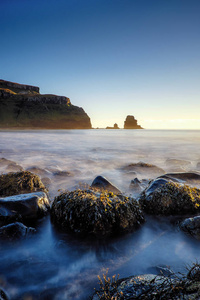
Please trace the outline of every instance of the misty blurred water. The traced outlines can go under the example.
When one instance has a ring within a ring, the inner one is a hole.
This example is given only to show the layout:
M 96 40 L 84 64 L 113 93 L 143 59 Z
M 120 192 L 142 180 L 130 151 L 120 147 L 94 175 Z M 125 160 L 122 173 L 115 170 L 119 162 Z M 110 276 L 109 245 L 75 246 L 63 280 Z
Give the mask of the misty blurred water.
M 118 274 L 122 277 L 138 274 L 148 273 L 151 267 L 159 265 L 168 265 L 175 271 L 183 271 L 186 265 L 200 258 L 199 243 L 183 234 L 166 218 L 148 218 L 146 223 L 137 232 L 107 241 L 90 241 L 77 239 L 68 235 L 62 235 L 54 230 L 48 218 L 40 221 L 36 224 L 37 234 L 27 240 L 7 244 L 0 242 L 0 286 L 4 287 L 12 299 L 54 299 L 87 299 L 98 285 L 97 275 L 109 268 L 109 275 Z M 169 172 L 180 169 L 187 171 L 198 171 L 197 164 L 200 160 L 200 131 L 134 130 L 63 130 L 35 131 L 0 131 L 0 158 L 5 158 L 17 163 L 25 169 L 32 167 L 39 168 L 40 175 L 48 184 L 51 200 L 58 194 L 58 189 L 71 190 L 83 184 L 90 184 L 97 175 L 103 175 L 123 191 L 129 193 L 128 189 L 131 179 L 137 178 L 155 178 L 155 174 L 148 174 L 140 173 L 127 176 L 121 169 L 124 166 L 141 161 L 153 164 Z M 171 158 L 187 161 L 191 164 L 173 166 L 166 163 L 166 160 Z M 0 170 L 3 174 L 8 171 L 5 166 L 0 166 Z

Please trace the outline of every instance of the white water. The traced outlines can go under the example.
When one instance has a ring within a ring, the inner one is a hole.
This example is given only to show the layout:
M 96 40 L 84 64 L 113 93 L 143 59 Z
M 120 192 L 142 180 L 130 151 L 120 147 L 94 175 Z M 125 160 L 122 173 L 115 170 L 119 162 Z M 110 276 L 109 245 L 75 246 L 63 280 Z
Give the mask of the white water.
M 35 299 L 86 299 L 93 291 L 93 287 L 98 287 L 97 275 L 102 273 L 104 268 L 109 268 L 109 275 L 118 274 L 122 277 L 149 272 L 149 268 L 162 264 L 170 266 L 175 271 L 184 271 L 185 265 L 199 259 L 199 253 L 200 243 L 184 235 L 168 219 L 160 218 L 147 218 L 147 222 L 137 232 L 109 241 L 93 241 L 79 240 L 68 235 L 64 236 L 54 231 L 48 218 L 35 224 L 38 232 L 35 236 L 27 240 L 6 245 L 1 242 L 0 249 L 0 284 L 5 289 L 12 299 L 22 299 L 30 295 Z M 151 163 L 167 171 L 175 171 L 174 167 L 166 165 L 166 159 L 171 158 L 189 160 L 192 164 L 188 166 L 174 166 L 178 168 L 183 168 L 196 171 L 197 164 L 200 160 L 200 131 L 162 131 L 140 130 L 66 130 L 54 131 L 0 131 L 0 156 L 16 162 L 25 169 L 34 166 L 45 170 L 41 177 L 49 178 L 49 188 L 51 199 L 59 193 L 58 189 L 71 190 L 82 184 L 90 184 L 97 175 L 105 176 L 124 192 L 129 192 L 128 188 L 131 180 L 137 176 L 126 176 L 120 168 L 130 163 L 142 161 L 146 163 Z M 70 172 L 72 176 L 54 176 L 55 171 L 65 171 Z M 137 178 L 154 178 L 155 174 L 138 173 Z M 3 166 L 0 171 L 5 173 L 7 167 Z

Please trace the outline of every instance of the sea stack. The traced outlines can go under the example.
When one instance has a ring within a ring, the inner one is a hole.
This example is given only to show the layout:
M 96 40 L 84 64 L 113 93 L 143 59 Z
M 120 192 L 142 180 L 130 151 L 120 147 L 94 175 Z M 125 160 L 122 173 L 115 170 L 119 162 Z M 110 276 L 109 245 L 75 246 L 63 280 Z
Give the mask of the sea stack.
M 92 128 L 90 119 L 83 109 L 83 108 L 72 105 L 68 97 L 49 94 L 40 94 L 39 87 L 21 84 L 3 80 L 0 80 L 0 128 L 9 128 L 54 129 L 90 129 Z
M 124 129 L 144 129 L 139 125 L 137 124 L 137 120 L 133 117 L 135 116 L 129 115 L 126 117 L 126 119 L 124 123 Z

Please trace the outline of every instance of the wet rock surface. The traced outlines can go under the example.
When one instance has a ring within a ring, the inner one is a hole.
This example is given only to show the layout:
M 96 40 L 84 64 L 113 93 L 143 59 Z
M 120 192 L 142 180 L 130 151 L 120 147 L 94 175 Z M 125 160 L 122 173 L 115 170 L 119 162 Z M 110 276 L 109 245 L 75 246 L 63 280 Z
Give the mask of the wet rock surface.
M 188 218 L 181 222 L 180 226 L 181 230 L 195 238 L 195 239 L 200 240 L 200 216 L 196 216 L 194 217 Z
M 121 194 L 121 191 L 109 181 L 104 177 L 102 176 L 97 176 L 93 181 L 91 185 L 92 188 L 95 188 L 101 190 L 106 190 L 114 193 Z
M 194 188 L 188 186 L 173 182 L 163 178 L 159 178 L 152 182 L 151 182 L 149 186 L 142 192 L 140 196 L 139 201 L 144 211 L 147 213 L 155 215 L 186 215 L 190 213 L 194 214 L 200 211 L 200 189 Z
M 3 224 L 10 223 L 15 220 L 19 221 L 23 220 L 32 219 L 36 219 L 46 215 L 50 207 L 49 202 L 47 195 L 43 192 L 34 192 L 36 193 L 22 194 L 8 197 L 0 198 L 0 222 Z
M 0 175 L 0 197 L 10 196 L 19 194 L 35 192 L 36 191 L 42 191 L 47 192 L 47 191 L 40 178 L 36 175 L 30 172 L 26 171 L 21 171 L 23 172 L 11 173 Z
M 173 173 L 167 173 L 161 176 L 158 177 L 163 178 L 168 178 L 174 181 L 176 180 L 180 182 L 193 183 L 193 184 L 198 183 L 200 183 L 200 173 L 194 172 L 175 172 Z
M 101 290 L 97 291 L 95 295 L 92 298 L 92 300 L 105 299 L 113 299 L 130 300 L 134 299 L 153 300 L 161 299 L 164 300 L 169 299 L 184 300 L 195 299 L 199 299 L 200 295 L 200 281 L 199 276 L 194 277 L 189 279 L 185 276 L 179 277 L 177 275 L 173 278 L 164 276 L 156 276 L 152 274 L 147 274 L 143 275 L 134 276 L 116 281 L 107 284 L 107 277 L 106 279 L 106 283 L 101 285 Z
M 61 194 L 61 195 L 55 198 L 51 208 L 51 218 L 56 227 L 68 232 L 72 232 L 84 236 L 92 236 L 99 238 L 120 234 L 133 231 L 139 227 L 144 221 L 144 217 L 137 201 L 132 198 L 129 198 L 122 195 L 116 195 L 111 192 L 99 192 L 92 190 L 74 190 L 76 191 Z
M 3 289 L 0 288 L 0 300 L 9 300 L 9 298 Z
M 12 241 L 13 240 L 25 238 L 30 235 L 35 233 L 36 231 L 34 228 L 25 226 L 25 225 L 19 222 L 14 222 L 16 223 L 13 223 L 0 227 L 0 238 L 3 239 Z

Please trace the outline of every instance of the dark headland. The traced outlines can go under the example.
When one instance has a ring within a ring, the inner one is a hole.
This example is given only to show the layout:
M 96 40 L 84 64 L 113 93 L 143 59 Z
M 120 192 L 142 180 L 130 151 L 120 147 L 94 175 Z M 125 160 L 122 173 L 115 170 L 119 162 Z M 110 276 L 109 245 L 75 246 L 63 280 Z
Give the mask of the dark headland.
M 46 129 L 92 129 L 90 118 L 81 107 L 72 105 L 69 98 L 50 94 L 40 94 L 39 87 L 15 83 L 10 81 L 0 80 L 0 128 L 23 128 Z

